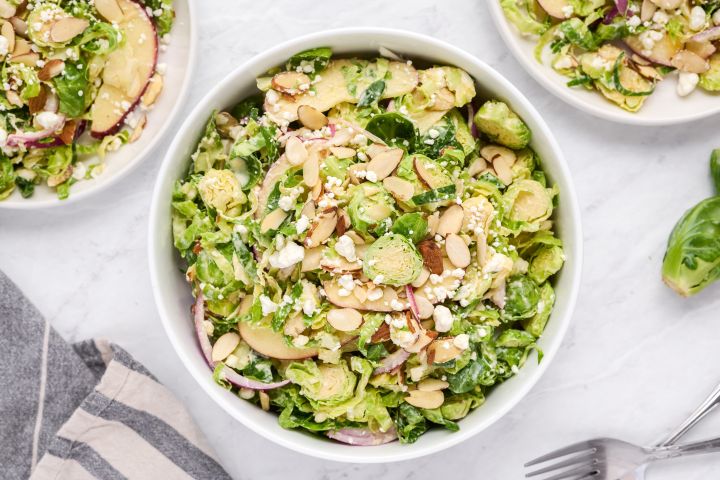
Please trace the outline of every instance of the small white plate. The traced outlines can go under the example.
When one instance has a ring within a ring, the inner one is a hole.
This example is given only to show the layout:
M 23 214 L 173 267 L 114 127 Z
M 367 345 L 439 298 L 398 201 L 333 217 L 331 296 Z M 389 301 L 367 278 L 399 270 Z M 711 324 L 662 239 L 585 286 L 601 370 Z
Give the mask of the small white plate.
M 506 44 L 518 61 L 532 77 L 552 93 L 567 103 L 590 114 L 612 121 L 635 125 L 655 126 L 685 123 L 705 118 L 720 112 L 720 95 L 714 94 L 698 89 L 686 97 L 681 97 L 676 94 L 677 75 L 673 73 L 659 83 L 654 93 L 648 97 L 640 111 L 633 113 L 624 110 L 604 98 L 599 92 L 579 87 L 570 88 L 566 85 L 568 78 L 557 73 L 547 64 L 541 64 L 535 59 L 534 52 L 537 41 L 532 37 L 523 36 L 506 18 L 498 0 L 487 0 L 488 6 L 498 29 Z
M 140 138 L 134 143 L 125 145 L 117 151 L 107 155 L 104 161 L 105 165 L 104 171 L 96 178 L 77 182 L 70 189 L 70 196 L 64 200 L 58 200 L 55 190 L 43 185 L 38 185 L 32 197 L 26 199 L 21 197 L 17 189 L 7 198 L 0 201 L 0 209 L 37 209 L 70 204 L 88 197 L 93 193 L 103 190 L 124 176 L 143 161 L 162 138 L 174 120 L 184 102 L 194 67 L 197 37 L 194 21 L 196 17 L 194 1 L 189 0 L 175 0 L 173 4 L 176 15 L 170 35 L 170 41 L 165 51 L 159 51 L 158 62 L 167 65 L 163 89 L 156 103 L 148 114 L 147 124 Z M 92 160 L 87 160 L 83 163 L 90 164 Z

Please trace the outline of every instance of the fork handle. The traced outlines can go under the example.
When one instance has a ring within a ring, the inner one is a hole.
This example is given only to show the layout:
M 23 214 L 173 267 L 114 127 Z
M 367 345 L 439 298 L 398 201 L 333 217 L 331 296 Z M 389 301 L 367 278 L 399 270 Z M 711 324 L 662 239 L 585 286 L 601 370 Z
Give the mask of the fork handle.
M 648 460 L 651 462 L 659 460 L 670 459 L 688 455 L 720 452 L 720 438 L 714 438 L 708 440 L 680 445 L 674 445 L 654 448 L 648 451 Z
M 720 404 L 720 384 L 718 384 L 712 392 L 708 396 L 686 420 L 663 441 L 657 444 L 658 447 L 668 446 L 674 444 L 701 420 L 716 407 Z

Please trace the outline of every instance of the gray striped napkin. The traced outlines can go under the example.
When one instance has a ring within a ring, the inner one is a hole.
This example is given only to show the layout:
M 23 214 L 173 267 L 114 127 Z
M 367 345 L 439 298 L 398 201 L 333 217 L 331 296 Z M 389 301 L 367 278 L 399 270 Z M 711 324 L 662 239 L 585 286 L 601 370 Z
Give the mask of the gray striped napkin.
M 0 410 L 0 471 L 3 479 L 125 479 L 229 479 L 203 435 L 181 403 L 140 364 L 121 348 L 105 341 L 93 340 L 70 345 L 63 340 L 10 280 L 0 271 Z

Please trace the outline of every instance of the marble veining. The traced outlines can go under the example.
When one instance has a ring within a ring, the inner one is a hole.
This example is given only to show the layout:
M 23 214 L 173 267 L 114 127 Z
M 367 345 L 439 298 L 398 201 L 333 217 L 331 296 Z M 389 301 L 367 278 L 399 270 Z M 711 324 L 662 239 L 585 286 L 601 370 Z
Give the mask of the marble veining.
M 571 329 L 551 368 L 526 398 L 502 420 L 474 438 L 447 451 L 418 460 L 390 465 L 365 466 L 327 462 L 296 454 L 255 435 L 224 413 L 197 387 L 173 351 L 158 320 L 149 284 L 146 248 L 147 215 L 154 178 L 170 139 L 169 134 L 143 165 L 104 193 L 65 208 L 33 212 L 0 212 L 0 268 L 14 280 L 69 341 L 102 336 L 120 344 L 143 362 L 187 404 L 232 476 L 239 479 L 280 479 L 292 469 L 294 479 L 446 479 L 448 472 L 462 472 L 462 476 L 498 480 L 520 479 L 524 461 L 555 447 L 592 436 L 607 435 L 648 443 L 657 440 L 688 414 L 720 378 L 717 336 L 720 306 L 720 284 L 691 299 L 679 299 L 660 282 L 659 269 L 669 231 L 683 211 L 712 192 L 706 164 L 711 148 L 720 146 L 716 118 L 676 127 L 649 128 L 631 127 L 596 119 L 562 103 L 530 78 L 505 48 L 482 0 L 383 0 L 316 2 L 305 0 L 263 2 L 207 0 L 198 2 L 200 45 L 195 80 L 179 118 L 187 114 L 212 84 L 253 55 L 281 41 L 323 29 L 358 25 L 396 27 L 424 33 L 457 45 L 478 56 L 510 79 L 540 110 L 560 142 L 573 173 L 583 212 L 586 255 L 581 293 Z M 650 480 L 706 480 L 720 477 L 720 455 L 667 464 L 650 470 Z M 690 436 L 696 439 L 720 434 L 720 413 L 713 415 Z

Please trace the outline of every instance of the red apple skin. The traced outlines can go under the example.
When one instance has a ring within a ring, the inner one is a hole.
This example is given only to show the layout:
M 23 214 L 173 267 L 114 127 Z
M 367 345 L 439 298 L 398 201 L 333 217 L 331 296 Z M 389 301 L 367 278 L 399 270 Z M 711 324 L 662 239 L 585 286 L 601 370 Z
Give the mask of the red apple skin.
M 137 106 L 140 102 L 145 92 L 156 69 L 158 53 L 158 43 L 157 32 L 153 23 L 142 6 L 135 0 L 118 0 L 119 4 L 131 5 L 139 10 L 143 19 L 145 19 L 153 33 L 148 40 L 153 49 L 152 58 L 152 66 L 147 73 L 147 77 L 144 84 L 139 93 L 133 100 L 129 100 L 130 106 L 120 114 L 116 118 L 112 126 L 108 127 L 104 125 L 98 125 L 92 120 L 90 132 L 92 137 L 100 139 L 108 135 L 112 135 L 118 132 L 122 127 L 126 118 Z M 108 93 L 103 83 L 99 90 L 95 102 L 97 102 L 103 93 Z M 116 54 L 122 52 L 116 51 L 110 55 Z

